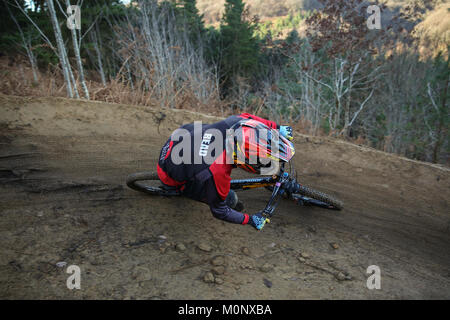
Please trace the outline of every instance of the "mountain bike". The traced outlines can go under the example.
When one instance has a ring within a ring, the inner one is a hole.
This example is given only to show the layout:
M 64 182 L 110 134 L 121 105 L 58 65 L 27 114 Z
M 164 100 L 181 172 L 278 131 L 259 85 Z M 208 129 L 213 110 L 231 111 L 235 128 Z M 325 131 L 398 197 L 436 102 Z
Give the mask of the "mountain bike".
M 240 191 L 250 190 L 258 188 L 265 188 L 272 193 L 262 213 L 267 217 L 272 217 L 279 202 L 283 198 L 290 199 L 303 206 L 315 206 L 327 209 L 336 210 L 341 210 L 343 207 L 343 202 L 327 194 L 301 184 L 297 182 L 296 173 L 292 174 L 292 165 L 289 171 L 285 170 L 285 163 L 281 163 L 279 172 L 276 175 L 254 178 L 231 180 L 230 185 L 231 190 Z M 134 190 L 157 196 L 173 197 L 182 196 L 181 192 L 175 188 L 163 185 L 159 180 L 157 173 L 153 172 L 141 172 L 128 175 L 126 182 L 127 186 Z

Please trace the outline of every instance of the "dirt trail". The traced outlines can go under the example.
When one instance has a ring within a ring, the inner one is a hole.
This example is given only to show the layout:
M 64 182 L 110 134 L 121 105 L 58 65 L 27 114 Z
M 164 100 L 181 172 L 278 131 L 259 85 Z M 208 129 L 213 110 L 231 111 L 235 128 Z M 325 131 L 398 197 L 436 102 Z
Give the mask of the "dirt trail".
M 281 204 L 271 224 L 261 232 L 253 231 L 250 227 L 228 224 L 213 218 L 207 206 L 185 199 L 154 198 L 128 189 L 123 182 L 129 173 L 153 169 L 161 146 L 173 129 L 184 123 L 200 120 L 213 123 L 217 118 L 180 110 L 157 109 L 95 102 L 83 102 L 59 98 L 26 98 L 0 95 L 0 298 L 53 299 L 300 299 L 382 299 L 450 298 L 450 172 L 448 168 L 410 160 L 332 139 L 297 135 L 295 165 L 303 183 L 332 194 L 343 200 L 346 208 L 340 212 L 301 207 L 287 201 Z M 240 193 L 247 212 L 254 213 L 265 205 L 267 190 Z M 66 286 L 68 264 L 81 267 L 81 290 L 69 290 Z M 366 268 L 375 264 L 381 268 L 381 290 L 368 290 Z M 214 269 L 216 283 L 205 283 L 205 274 Z M 59 262 L 67 262 L 65 267 L 55 266 Z

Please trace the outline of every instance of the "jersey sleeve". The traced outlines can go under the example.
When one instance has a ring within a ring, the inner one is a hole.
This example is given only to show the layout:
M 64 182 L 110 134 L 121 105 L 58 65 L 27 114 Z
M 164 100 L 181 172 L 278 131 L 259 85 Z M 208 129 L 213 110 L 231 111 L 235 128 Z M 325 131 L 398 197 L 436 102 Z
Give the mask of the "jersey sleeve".
M 219 195 L 215 187 L 215 184 L 212 178 L 207 181 L 205 185 L 206 189 L 206 201 L 210 207 L 211 212 L 215 218 L 228 222 L 238 224 L 245 224 L 249 221 L 249 216 L 247 215 L 232 209 L 226 203 Z

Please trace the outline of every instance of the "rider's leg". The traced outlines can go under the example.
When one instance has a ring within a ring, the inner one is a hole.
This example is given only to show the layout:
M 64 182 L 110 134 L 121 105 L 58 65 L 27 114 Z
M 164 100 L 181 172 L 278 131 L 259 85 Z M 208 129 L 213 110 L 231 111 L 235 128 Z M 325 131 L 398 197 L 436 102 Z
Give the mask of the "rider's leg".
M 232 190 L 230 190 L 228 195 L 225 201 L 228 206 L 233 209 L 237 211 L 242 211 L 244 208 L 243 203 L 239 201 L 237 194 Z
M 238 202 L 238 198 L 236 193 L 232 190 L 230 190 L 226 199 L 225 198 L 226 205 L 233 209 L 235 208 Z

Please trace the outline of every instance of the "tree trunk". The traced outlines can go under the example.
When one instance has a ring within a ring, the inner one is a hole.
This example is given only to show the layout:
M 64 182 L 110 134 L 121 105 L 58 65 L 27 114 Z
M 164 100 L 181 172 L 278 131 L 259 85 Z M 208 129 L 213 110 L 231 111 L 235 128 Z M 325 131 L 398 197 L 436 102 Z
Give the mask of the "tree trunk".
M 58 54 L 63 74 L 66 84 L 67 93 L 70 98 L 73 98 L 73 94 L 71 81 L 70 76 L 70 69 L 69 71 L 70 66 L 68 62 L 66 49 L 63 40 L 61 32 L 57 18 L 54 6 L 53 0 L 46 0 L 50 15 L 50 17 L 54 31 L 58 49 Z
M 98 68 L 101 78 L 102 83 L 105 88 L 106 86 L 106 80 L 104 71 L 103 66 L 100 48 L 99 47 L 97 35 L 97 27 L 93 30 L 91 34 L 92 36 L 92 41 L 94 45 L 94 49 L 96 53 L 97 59 Z
M 38 74 L 38 70 L 35 57 L 31 49 L 31 43 L 25 43 L 25 47 L 28 57 L 30 61 L 31 66 L 33 75 L 33 79 L 35 83 L 37 83 L 39 79 Z
M 74 90 L 75 98 L 78 99 L 80 98 L 77 86 L 77 83 L 73 73 L 72 68 L 69 61 L 67 54 L 66 52 L 65 60 L 66 59 L 68 67 L 69 75 L 73 85 Z
M 86 84 L 83 67 L 80 54 L 80 50 L 79 45 L 77 39 L 76 28 L 72 28 L 71 31 L 73 45 L 74 49 L 75 57 L 76 58 L 78 71 L 80 78 L 81 85 L 84 92 L 85 98 L 89 100 L 89 92 Z M 66 4 L 69 8 L 70 4 L 69 0 L 66 0 Z
M 441 98 L 442 103 L 441 104 L 441 109 L 443 114 L 440 114 L 437 135 L 437 140 L 434 146 L 433 151 L 432 162 L 437 164 L 439 160 L 439 156 L 442 143 L 442 138 L 446 136 L 446 132 L 443 129 L 443 124 L 445 116 L 444 117 L 445 112 L 449 112 L 447 110 L 447 103 L 446 105 L 448 87 L 449 83 L 449 79 L 447 78 L 445 85 L 442 91 Z M 443 136 L 443 131 L 444 131 L 445 134 Z

